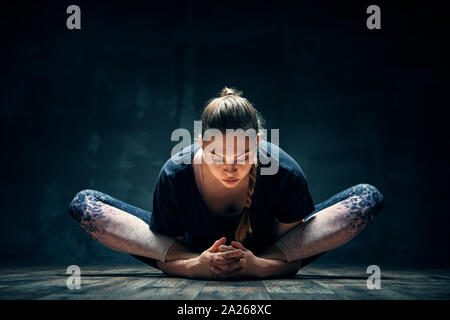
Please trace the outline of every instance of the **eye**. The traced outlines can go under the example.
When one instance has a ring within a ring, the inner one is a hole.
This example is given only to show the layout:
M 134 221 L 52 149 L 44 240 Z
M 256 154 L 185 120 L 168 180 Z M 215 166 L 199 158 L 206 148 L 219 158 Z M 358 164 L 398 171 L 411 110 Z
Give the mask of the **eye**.
M 226 162 L 225 161 L 223 158 L 213 154 L 211 154 L 211 159 L 216 163 L 222 164 Z M 249 154 L 244 154 L 235 159 L 237 160 L 235 162 L 236 164 L 239 160 L 244 159 L 244 161 L 248 160 L 249 158 Z
M 246 156 L 245 154 L 237 158 L 238 161 L 243 159 L 245 161 L 249 159 L 249 155 L 247 154 Z
M 219 163 L 223 162 L 222 158 L 215 155 L 213 155 L 212 158 L 214 162 Z

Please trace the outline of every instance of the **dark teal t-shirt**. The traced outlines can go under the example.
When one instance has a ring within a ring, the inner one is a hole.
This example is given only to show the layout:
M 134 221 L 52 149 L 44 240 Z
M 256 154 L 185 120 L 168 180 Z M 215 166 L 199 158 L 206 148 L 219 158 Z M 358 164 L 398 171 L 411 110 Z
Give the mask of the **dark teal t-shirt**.
M 153 209 L 149 225 L 153 232 L 169 236 L 185 236 L 185 243 L 195 250 L 202 251 L 207 249 L 217 240 L 223 236 L 227 236 L 227 244 L 234 240 L 234 234 L 242 214 L 228 216 L 211 214 L 196 184 L 192 162 L 195 152 L 202 146 L 196 141 L 167 160 L 160 171 L 153 195 Z M 277 160 L 272 157 L 272 161 L 278 161 L 278 171 L 274 175 L 261 175 L 261 168 L 270 167 L 270 163 L 260 163 L 257 170 L 255 189 L 250 210 L 250 219 L 253 232 L 242 244 L 256 254 L 264 250 L 276 240 L 276 229 L 277 221 L 284 223 L 299 221 L 309 215 L 315 208 L 308 186 L 306 177 L 298 163 L 278 146 L 266 141 L 261 141 L 258 146 L 260 155 L 266 160 L 271 157 L 274 151 L 278 150 Z

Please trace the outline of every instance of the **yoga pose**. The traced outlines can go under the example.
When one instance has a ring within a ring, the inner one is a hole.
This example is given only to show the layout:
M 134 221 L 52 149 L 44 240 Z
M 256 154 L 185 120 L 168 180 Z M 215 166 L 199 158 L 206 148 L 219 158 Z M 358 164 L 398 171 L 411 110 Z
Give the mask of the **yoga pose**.
M 300 268 L 310 263 L 326 252 L 342 245 L 354 238 L 384 208 L 383 196 L 374 186 L 364 183 L 351 186 L 319 204 L 313 204 L 306 177 L 298 163 L 278 146 L 260 139 L 263 120 L 260 114 L 242 94 L 235 89 L 224 87 L 220 96 L 209 100 L 202 114 L 202 133 L 193 144 L 174 155 L 166 162 L 160 171 L 153 195 L 153 208 L 151 212 L 131 205 L 96 190 L 84 190 L 77 193 L 69 206 L 71 215 L 93 238 L 111 249 L 128 254 L 171 275 L 199 279 L 219 279 L 224 280 L 273 278 L 295 275 Z M 253 129 L 257 134 L 253 136 L 236 134 L 231 137 L 226 133 L 226 129 Z M 276 161 L 277 171 L 273 174 L 261 174 L 270 165 L 264 160 Z M 216 130 L 225 135 L 205 138 L 208 129 Z

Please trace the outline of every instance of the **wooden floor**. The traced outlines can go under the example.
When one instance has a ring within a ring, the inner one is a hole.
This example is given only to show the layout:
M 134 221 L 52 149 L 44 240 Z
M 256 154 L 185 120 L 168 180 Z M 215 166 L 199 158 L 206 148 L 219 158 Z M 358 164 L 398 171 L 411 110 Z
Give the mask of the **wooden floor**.
M 366 266 L 324 266 L 311 264 L 302 269 L 295 277 L 288 279 L 228 282 L 194 280 L 168 277 L 158 270 L 143 264 L 141 265 L 117 266 L 100 265 L 94 266 L 81 266 L 81 288 L 77 290 L 68 290 L 66 282 L 69 275 L 65 273 L 67 266 L 34 267 L 20 267 L 6 266 L 0 267 L 0 299 L 164 299 L 450 299 L 450 269 L 421 270 L 399 269 L 381 269 L 381 289 L 369 290 L 366 285 L 367 277 Z

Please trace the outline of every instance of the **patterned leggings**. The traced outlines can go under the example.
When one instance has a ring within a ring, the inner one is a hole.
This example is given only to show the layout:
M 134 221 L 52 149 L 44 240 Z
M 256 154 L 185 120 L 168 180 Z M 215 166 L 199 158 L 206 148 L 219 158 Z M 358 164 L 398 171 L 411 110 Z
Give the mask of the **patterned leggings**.
M 358 232 L 366 225 L 380 212 L 384 205 L 383 196 L 375 187 L 369 184 L 358 184 L 342 191 L 334 195 L 327 200 L 315 205 L 315 210 L 304 220 L 307 220 L 318 212 L 337 203 L 342 201 L 342 204 L 348 209 L 347 214 L 351 216 L 350 230 L 354 230 L 354 234 Z M 126 203 L 99 191 L 87 189 L 79 192 L 74 198 L 69 206 L 69 210 L 72 217 L 89 233 L 95 233 L 95 225 L 90 222 L 102 216 L 102 206 L 106 204 L 124 211 L 140 219 L 147 224 L 151 216 L 151 212 Z M 158 269 L 157 260 L 147 257 L 130 254 L 135 258 Z M 324 252 L 302 259 L 301 268 L 320 257 Z M 290 240 L 286 240 L 288 248 Z M 295 244 L 293 242 L 291 249 Z
M 379 214 L 384 206 L 384 200 L 383 196 L 377 188 L 369 184 L 362 183 L 346 189 L 334 195 L 328 199 L 320 203 L 315 205 L 315 210 L 303 220 L 307 221 L 319 212 L 338 203 L 340 203 L 345 209 L 346 220 L 349 221 L 347 236 L 350 240 L 355 236 Z M 283 251 L 289 262 L 297 259 L 295 257 L 296 249 L 302 240 L 295 236 L 295 229 L 292 235 L 287 234 L 277 241 L 278 247 L 284 249 Z M 328 251 L 325 251 L 306 258 L 302 258 L 300 268 L 312 262 Z

